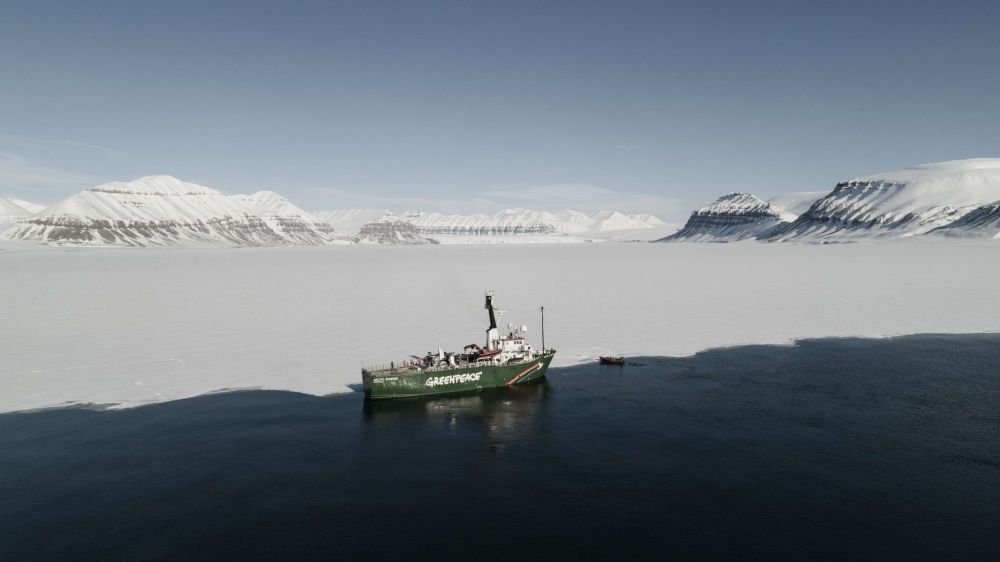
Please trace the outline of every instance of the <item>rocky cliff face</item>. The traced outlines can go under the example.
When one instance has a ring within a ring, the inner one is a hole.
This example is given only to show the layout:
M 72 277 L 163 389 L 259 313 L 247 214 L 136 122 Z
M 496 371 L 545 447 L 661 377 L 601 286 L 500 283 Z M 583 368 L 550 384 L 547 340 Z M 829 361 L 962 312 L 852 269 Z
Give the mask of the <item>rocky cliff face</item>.
M 732 193 L 719 198 L 715 202 L 694 211 L 683 228 L 674 234 L 659 240 L 666 242 L 686 241 L 691 242 L 729 242 L 758 237 L 779 225 L 792 220 L 796 217 L 773 204 L 746 193 Z

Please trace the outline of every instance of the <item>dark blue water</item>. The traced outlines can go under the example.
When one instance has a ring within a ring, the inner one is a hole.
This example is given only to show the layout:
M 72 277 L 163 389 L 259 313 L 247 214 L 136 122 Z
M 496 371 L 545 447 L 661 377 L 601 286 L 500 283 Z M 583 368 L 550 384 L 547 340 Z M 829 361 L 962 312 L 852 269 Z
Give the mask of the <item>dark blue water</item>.
M 245 392 L 216 395 L 119 412 L 61 410 L 0 416 L 0 559 L 451 559 L 794 558 L 997 559 L 1000 555 L 1000 335 L 935 336 L 878 340 L 845 339 L 805 341 L 793 347 L 746 347 L 714 351 L 683 359 L 642 358 L 620 368 L 591 365 L 551 371 L 546 383 L 456 397 L 365 404 L 359 394 L 322 398 L 279 392 Z

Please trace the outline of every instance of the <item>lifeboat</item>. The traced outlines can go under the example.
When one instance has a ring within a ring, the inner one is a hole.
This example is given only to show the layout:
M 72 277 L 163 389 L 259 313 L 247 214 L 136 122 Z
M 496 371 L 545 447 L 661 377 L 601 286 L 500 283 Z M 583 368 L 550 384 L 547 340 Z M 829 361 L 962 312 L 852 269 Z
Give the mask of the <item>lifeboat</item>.
M 481 350 L 478 355 L 476 359 L 478 361 L 489 360 L 495 357 L 501 353 L 503 349 L 496 349 L 494 350 Z

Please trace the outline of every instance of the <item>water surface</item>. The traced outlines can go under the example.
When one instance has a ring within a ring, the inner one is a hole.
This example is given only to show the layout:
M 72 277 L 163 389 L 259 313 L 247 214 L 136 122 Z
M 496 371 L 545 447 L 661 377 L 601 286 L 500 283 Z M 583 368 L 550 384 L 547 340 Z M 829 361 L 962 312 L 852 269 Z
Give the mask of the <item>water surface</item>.
M 334 559 L 665 558 L 998 558 L 1000 547 L 1000 335 L 922 336 L 882 340 L 842 339 L 805 341 L 790 347 L 753 346 L 711 351 L 691 358 L 636 358 L 622 368 L 591 365 L 551 370 L 546 383 L 466 395 L 365 404 L 358 394 L 321 398 L 283 392 L 252 391 L 207 396 L 124 411 L 58 410 L 0 416 L 0 559 Z

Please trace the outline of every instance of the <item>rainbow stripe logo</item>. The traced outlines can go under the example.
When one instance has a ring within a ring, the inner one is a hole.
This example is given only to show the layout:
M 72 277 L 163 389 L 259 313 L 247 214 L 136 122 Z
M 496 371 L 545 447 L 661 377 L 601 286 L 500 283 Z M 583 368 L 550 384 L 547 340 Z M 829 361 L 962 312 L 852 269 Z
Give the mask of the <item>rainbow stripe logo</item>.
M 542 368 L 541 362 L 532 365 L 523 370 L 510 379 L 505 383 L 508 385 L 516 384 L 518 383 L 537 371 Z

